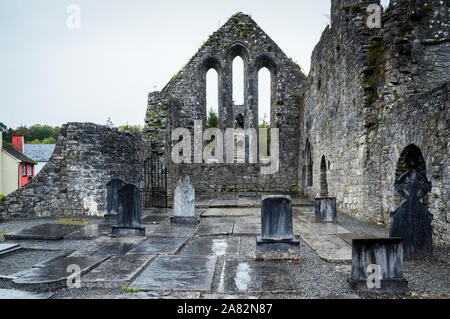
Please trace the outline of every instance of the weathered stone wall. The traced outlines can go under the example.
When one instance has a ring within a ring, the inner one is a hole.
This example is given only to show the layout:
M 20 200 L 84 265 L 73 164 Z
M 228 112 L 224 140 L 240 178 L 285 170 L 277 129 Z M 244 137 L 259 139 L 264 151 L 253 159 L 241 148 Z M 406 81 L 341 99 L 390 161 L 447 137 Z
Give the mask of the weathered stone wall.
M 123 132 L 103 126 L 87 123 L 67 123 L 62 126 L 54 152 L 50 160 L 32 180 L 23 187 L 5 197 L 3 202 L 0 206 L 0 212 L 4 218 L 35 216 L 67 216 L 90 215 L 102 216 L 106 211 L 106 183 L 113 178 L 119 178 L 128 183 L 133 183 L 137 185 L 142 178 L 142 165 L 138 154 L 142 154 L 142 144 L 141 137 L 138 133 Z
M 169 193 L 172 193 L 180 176 L 187 173 L 191 178 L 196 191 L 297 191 L 297 156 L 299 129 L 300 90 L 305 84 L 305 78 L 299 67 L 288 58 L 281 50 L 256 24 L 249 16 L 239 13 L 234 16 L 210 37 L 186 65 L 166 86 L 161 92 L 150 93 L 146 119 L 146 133 L 152 141 L 154 151 L 160 155 L 164 154 L 164 160 L 169 170 Z M 256 164 L 243 163 L 225 164 L 174 164 L 170 156 L 172 147 L 171 134 L 174 128 L 181 127 L 189 129 L 193 140 L 194 120 L 202 120 L 202 131 L 206 130 L 206 72 L 213 67 L 217 71 L 219 80 L 219 129 L 224 133 L 226 128 L 234 128 L 235 119 L 241 114 L 244 119 L 244 128 L 258 128 L 258 71 L 263 67 L 267 67 L 271 74 L 271 126 L 280 128 L 280 168 L 278 173 L 271 175 L 260 175 L 260 161 Z M 244 60 L 244 105 L 235 105 L 232 99 L 232 60 L 238 55 Z
M 311 71 L 308 77 L 309 85 L 304 95 L 304 109 L 301 139 L 299 180 L 300 190 L 312 197 L 319 193 L 320 159 L 325 155 L 327 166 L 327 182 L 330 195 L 337 197 L 338 208 L 361 219 L 388 223 L 390 213 L 398 202 L 393 186 L 400 156 L 406 146 L 413 144 L 419 147 L 425 162 L 427 176 L 433 184 L 432 193 L 424 200 L 434 217 L 433 225 L 435 243 L 449 243 L 448 204 L 449 200 L 448 173 L 449 110 L 448 97 L 448 82 L 450 78 L 450 48 L 449 33 L 450 9 L 448 1 L 392 1 L 383 16 L 381 29 L 369 29 L 366 25 L 366 6 L 377 1 L 332 1 L 332 20 L 312 54 Z M 308 187 L 308 155 L 312 158 L 313 185 Z M 311 151 L 306 147 L 309 141 Z

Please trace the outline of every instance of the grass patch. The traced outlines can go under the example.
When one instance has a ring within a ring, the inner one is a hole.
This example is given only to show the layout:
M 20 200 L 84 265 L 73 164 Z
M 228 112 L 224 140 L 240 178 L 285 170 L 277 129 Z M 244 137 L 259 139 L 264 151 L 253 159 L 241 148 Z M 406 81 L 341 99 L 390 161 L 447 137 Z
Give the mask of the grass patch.
M 124 286 L 121 287 L 122 291 L 124 291 L 130 293 L 134 293 L 141 292 L 141 289 L 137 288 L 132 288 Z

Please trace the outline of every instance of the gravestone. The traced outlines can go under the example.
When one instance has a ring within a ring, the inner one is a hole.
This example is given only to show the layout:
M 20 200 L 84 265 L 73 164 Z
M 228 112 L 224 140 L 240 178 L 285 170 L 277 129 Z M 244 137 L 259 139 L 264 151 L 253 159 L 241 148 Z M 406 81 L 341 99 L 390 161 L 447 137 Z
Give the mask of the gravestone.
M 134 184 L 127 184 L 118 190 L 118 201 L 119 205 L 116 224 L 112 226 L 112 235 L 132 235 L 145 236 L 145 228 L 141 224 L 142 202 L 142 193 Z
M 352 240 L 352 264 L 351 277 L 347 280 L 350 288 L 356 290 L 370 292 L 393 293 L 405 292 L 408 288 L 408 283 L 403 277 L 403 250 L 401 238 L 363 238 Z
M 269 195 L 262 197 L 261 204 L 261 233 L 256 240 L 256 259 L 289 259 L 298 257 L 299 251 L 299 241 L 293 236 L 292 214 L 291 197 L 287 195 Z
M 414 170 L 410 170 L 402 175 L 395 183 L 395 188 L 405 200 L 401 204 L 395 211 L 391 213 L 390 232 L 390 237 L 401 237 L 403 241 L 404 258 L 431 256 L 432 254 L 432 228 L 431 224 L 433 216 L 428 210 L 420 201 L 431 189 L 431 184 L 424 175 Z
M 189 176 L 186 176 L 178 181 L 174 194 L 174 202 L 173 207 L 174 215 L 170 219 L 171 223 L 192 224 L 198 223 L 198 220 L 195 216 L 195 190 L 192 185 Z
M 115 222 L 117 218 L 118 209 L 119 205 L 118 200 L 118 193 L 119 189 L 125 185 L 125 181 L 124 183 L 121 179 L 113 179 L 106 184 L 107 188 L 107 212 L 104 216 L 105 222 L 111 224 Z
M 318 222 L 335 222 L 337 221 L 336 198 L 334 197 L 322 197 L 320 198 L 315 198 L 315 204 L 314 202 L 315 212 L 315 221 Z

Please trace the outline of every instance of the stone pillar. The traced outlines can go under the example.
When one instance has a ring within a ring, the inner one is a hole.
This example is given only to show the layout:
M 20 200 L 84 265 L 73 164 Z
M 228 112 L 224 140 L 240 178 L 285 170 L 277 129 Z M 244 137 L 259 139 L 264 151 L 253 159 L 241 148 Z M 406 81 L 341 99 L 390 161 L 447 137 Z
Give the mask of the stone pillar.
M 117 224 L 112 226 L 112 235 L 130 235 L 145 236 L 145 228 L 141 224 L 142 202 L 142 193 L 135 185 L 127 184 L 118 191 L 118 198 L 119 208 L 117 218 Z
M 299 253 L 299 241 L 294 237 L 293 233 L 292 216 L 291 197 L 287 195 L 270 195 L 262 197 L 261 206 L 261 233 L 256 240 L 256 259 L 290 259 L 298 257 Z
M 185 176 L 179 180 L 174 194 L 174 205 L 173 203 L 174 215 L 170 219 L 171 223 L 195 224 L 198 223 L 198 219 L 195 216 L 195 190 L 192 185 L 189 176 Z
M 373 292 L 392 293 L 405 292 L 408 288 L 408 283 L 403 277 L 403 247 L 401 238 L 368 238 L 364 239 L 352 239 L 352 264 L 351 277 L 347 280 L 350 288 L 355 290 Z
M 122 188 L 125 184 L 126 183 L 119 179 L 113 179 L 106 184 L 107 188 L 107 201 L 106 199 L 107 207 L 107 212 L 104 216 L 105 222 L 111 224 L 116 222 L 117 220 L 117 215 L 119 208 L 118 192 L 120 188 Z

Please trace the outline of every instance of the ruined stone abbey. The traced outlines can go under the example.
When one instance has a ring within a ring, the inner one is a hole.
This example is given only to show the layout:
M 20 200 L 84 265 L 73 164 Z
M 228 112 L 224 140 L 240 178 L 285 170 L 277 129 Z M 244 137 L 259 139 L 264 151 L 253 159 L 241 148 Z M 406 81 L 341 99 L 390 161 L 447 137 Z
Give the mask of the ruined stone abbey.
M 106 183 L 112 178 L 120 178 L 129 183 L 144 184 L 144 164 L 150 156 L 157 156 L 167 169 L 167 189 L 170 200 L 179 177 L 189 174 L 196 193 L 211 192 L 299 193 L 314 199 L 322 191 L 336 198 L 338 210 L 362 220 L 389 224 L 390 214 L 402 200 L 393 187 L 395 180 L 410 168 L 423 173 L 432 184 L 432 189 L 423 201 L 433 215 L 433 240 L 436 245 L 449 245 L 450 156 L 450 2 L 440 0 L 394 0 L 381 15 L 381 28 L 368 28 L 366 7 L 378 0 L 332 0 L 330 24 L 323 32 L 320 40 L 312 52 L 310 72 L 307 76 L 247 14 L 239 13 L 234 15 L 204 43 L 198 51 L 161 91 L 149 93 L 143 134 L 132 133 L 89 123 L 68 123 L 63 126 L 52 159 L 30 183 L 6 197 L 0 205 L 1 217 L 103 215 L 106 211 Z M 264 67 L 270 71 L 271 85 L 270 125 L 279 129 L 279 170 L 276 174 L 260 175 L 261 162 L 209 163 L 174 163 L 171 159 L 173 129 L 180 127 L 189 129 L 193 136 L 195 120 L 202 120 L 203 130 L 206 126 L 206 72 L 212 68 L 218 73 L 218 125 L 220 130 L 239 126 L 245 129 L 258 127 L 258 71 Z M 233 102 L 232 63 L 237 55 L 244 61 L 244 103 L 238 106 Z M 285 30 L 292 33 L 292 41 L 301 41 L 302 30 Z

